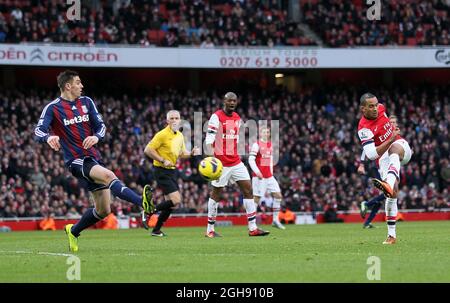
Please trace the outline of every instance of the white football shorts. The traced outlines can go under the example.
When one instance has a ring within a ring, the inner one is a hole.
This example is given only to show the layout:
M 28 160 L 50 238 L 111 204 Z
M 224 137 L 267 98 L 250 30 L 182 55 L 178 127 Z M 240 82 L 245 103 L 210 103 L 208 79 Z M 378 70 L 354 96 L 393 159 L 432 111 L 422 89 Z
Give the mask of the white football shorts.
M 260 179 L 257 177 L 252 177 L 252 181 L 253 193 L 254 196 L 263 197 L 267 191 L 271 193 L 274 193 L 281 192 L 279 184 L 276 179 L 272 176 L 273 177 Z
M 379 171 L 381 178 L 381 180 L 385 180 L 387 176 L 388 169 L 390 163 L 388 150 L 380 157 L 379 162 Z M 391 144 L 398 144 L 402 146 L 404 150 L 404 156 L 400 163 L 401 163 L 402 166 L 406 165 L 411 159 L 412 155 L 412 151 L 407 141 L 403 139 L 399 139 L 395 141 Z
M 238 181 L 246 180 L 250 180 L 250 176 L 248 171 L 246 167 L 243 162 L 240 162 L 240 163 L 234 166 L 228 167 L 223 167 L 222 173 L 221 177 L 217 180 L 211 182 L 212 186 L 217 187 L 224 187 L 228 185 L 232 184 Z

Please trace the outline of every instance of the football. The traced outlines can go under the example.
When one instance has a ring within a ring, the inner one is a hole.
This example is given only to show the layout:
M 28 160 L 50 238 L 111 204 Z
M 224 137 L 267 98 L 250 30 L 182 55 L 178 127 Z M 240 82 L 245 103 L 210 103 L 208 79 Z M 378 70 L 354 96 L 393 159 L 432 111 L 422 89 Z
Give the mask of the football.
M 218 159 L 214 157 L 207 157 L 201 161 L 199 165 L 198 169 L 203 178 L 207 180 L 207 181 L 211 181 L 219 179 L 222 173 L 223 166 L 222 162 Z

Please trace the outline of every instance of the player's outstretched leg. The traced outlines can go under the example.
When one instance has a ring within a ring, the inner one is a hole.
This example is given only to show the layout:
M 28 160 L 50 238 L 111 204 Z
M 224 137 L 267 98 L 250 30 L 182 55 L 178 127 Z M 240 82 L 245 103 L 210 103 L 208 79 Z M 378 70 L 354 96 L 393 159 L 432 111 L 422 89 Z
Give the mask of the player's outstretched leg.
M 149 185 L 145 185 L 142 195 L 141 197 L 132 190 L 124 185 L 119 179 L 115 179 L 110 182 L 109 187 L 112 193 L 117 197 L 121 199 L 132 203 L 140 207 L 142 207 L 145 213 L 150 214 L 155 211 L 155 206 L 154 206 L 152 189 Z

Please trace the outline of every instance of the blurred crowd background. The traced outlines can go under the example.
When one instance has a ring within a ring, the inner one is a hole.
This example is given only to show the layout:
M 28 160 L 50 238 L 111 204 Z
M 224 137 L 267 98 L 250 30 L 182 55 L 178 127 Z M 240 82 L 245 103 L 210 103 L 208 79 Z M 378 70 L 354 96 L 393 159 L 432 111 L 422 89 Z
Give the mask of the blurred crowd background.
M 66 15 L 68 5 L 63 1 L 37 0 L 7 0 L 0 2 L 0 43 L 45 42 L 95 44 L 99 45 L 112 44 L 130 44 L 144 46 L 165 46 L 169 47 L 188 46 L 196 47 L 259 46 L 273 47 L 282 46 L 299 46 L 318 45 L 328 47 L 427 45 L 449 45 L 449 20 L 450 0 L 395 0 L 383 2 L 381 10 L 382 19 L 374 23 L 366 18 L 366 12 L 369 7 L 364 0 L 298 0 L 297 5 L 292 5 L 294 1 L 278 0 L 125 0 L 98 0 L 82 1 L 79 22 L 68 21 Z
M 244 120 L 280 120 L 280 157 L 274 171 L 282 189 L 284 205 L 294 211 L 320 211 L 330 207 L 340 210 L 357 210 L 360 202 L 379 194 L 367 181 L 377 171 L 374 163 L 366 162 L 367 176 L 361 176 L 356 173 L 362 149 L 357 136 L 357 124 L 359 120 L 359 98 L 365 89 L 361 87 L 335 86 L 305 87 L 301 92 L 292 94 L 281 88 L 269 91 L 253 90 L 237 91 L 240 101 L 237 111 Z M 47 144 L 39 144 L 34 141 L 34 128 L 44 106 L 57 97 L 56 91 L 2 90 L 0 94 L 0 217 L 22 217 L 54 215 L 75 218 L 91 205 L 86 185 L 72 176 L 64 166 L 61 152 L 53 152 Z M 447 86 L 422 86 L 405 87 L 397 86 L 388 90 L 380 86 L 371 91 L 386 105 L 388 114 L 397 114 L 402 136 L 410 143 L 414 153 L 410 163 L 402 168 L 398 209 L 422 209 L 430 211 L 449 207 L 449 183 L 450 179 L 449 142 L 450 105 Z M 171 109 L 179 109 L 182 118 L 192 123 L 194 119 L 194 112 L 202 112 L 203 123 L 222 105 L 221 92 L 213 91 L 194 92 L 155 88 L 145 94 L 129 95 L 109 95 L 94 92 L 87 94 L 94 99 L 107 127 L 106 138 L 98 147 L 107 166 L 130 187 L 141 193 L 144 184 L 156 186 L 152 172 L 152 164 L 143 154 L 144 147 L 156 132 L 165 126 L 165 113 Z M 183 198 L 182 206 L 175 211 L 181 213 L 203 213 L 207 211 L 208 183 L 202 179 L 196 168 L 201 157 L 177 162 L 178 179 Z M 242 212 L 242 198 L 237 187 L 228 187 L 219 205 L 219 212 Z M 111 209 L 117 215 L 139 212 L 130 203 L 115 198 Z M 156 189 L 156 200 L 161 202 L 162 192 Z M 269 195 L 261 200 L 267 205 L 272 204 Z M 246 156 L 242 160 L 248 165 Z

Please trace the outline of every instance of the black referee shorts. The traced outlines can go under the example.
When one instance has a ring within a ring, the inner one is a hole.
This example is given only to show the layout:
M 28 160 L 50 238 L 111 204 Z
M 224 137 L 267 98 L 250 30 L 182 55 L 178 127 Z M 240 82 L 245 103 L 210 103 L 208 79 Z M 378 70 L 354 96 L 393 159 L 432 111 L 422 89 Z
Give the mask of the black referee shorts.
M 177 181 L 177 173 L 176 169 L 168 169 L 154 166 L 154 176 L 156 180 L 158 185 L 163 191 L 164 195 L 167 195 L 174 192 L 179 191 L 179 189 Z

